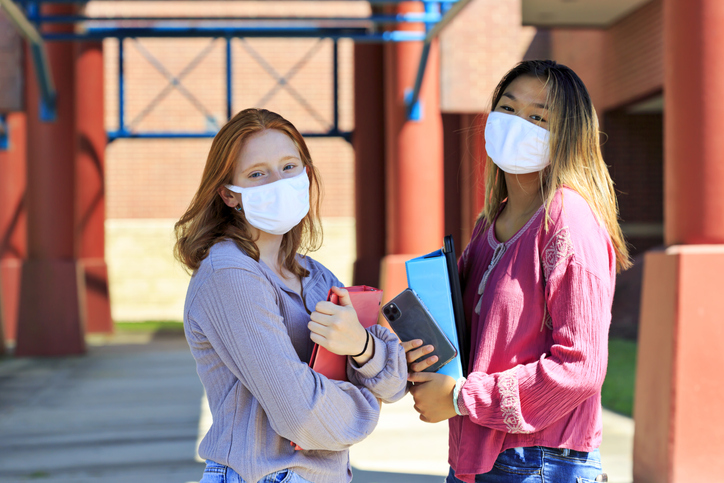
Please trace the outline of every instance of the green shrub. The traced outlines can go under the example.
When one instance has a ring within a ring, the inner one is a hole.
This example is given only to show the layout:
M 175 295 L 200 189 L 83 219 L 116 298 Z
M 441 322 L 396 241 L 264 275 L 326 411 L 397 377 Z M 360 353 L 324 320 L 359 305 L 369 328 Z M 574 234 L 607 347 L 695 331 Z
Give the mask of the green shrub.
M 627 416 L 632 416 L 635 381 L 636 365 L 637 343 L 633 341 L 620 339 L 610 339 L 609 344 L 609 354 L 608 369 L 602 390 L 602 405 L 608 409 Z

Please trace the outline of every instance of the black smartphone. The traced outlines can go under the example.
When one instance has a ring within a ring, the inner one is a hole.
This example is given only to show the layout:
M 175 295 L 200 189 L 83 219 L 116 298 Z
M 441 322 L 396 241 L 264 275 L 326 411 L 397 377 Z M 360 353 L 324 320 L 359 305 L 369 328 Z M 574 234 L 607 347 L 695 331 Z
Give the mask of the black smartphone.
M 438 356 L 438 361 L 424 370 L 424 372 L 435 372 L 453 359 L 457 354 L 456 350 L 417 295 L 414 291 L 408 288 L 399 294 L 382 308 L 382 314 L 388 322 L 401 341 L 407 341 L 415 339 L 422 339 L 423 345 L 433 345 L 434 351 L 426 356 L 426 358 L 434 355 Z

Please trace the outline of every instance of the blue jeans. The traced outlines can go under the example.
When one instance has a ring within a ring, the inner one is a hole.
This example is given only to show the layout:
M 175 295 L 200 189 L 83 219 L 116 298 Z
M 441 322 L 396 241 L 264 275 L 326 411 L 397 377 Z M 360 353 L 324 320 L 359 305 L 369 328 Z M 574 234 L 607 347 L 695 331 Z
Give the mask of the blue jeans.
M 217 463 L 207 459 L 206 463 L 207 465 L 200 483 L 247 483 L 239 474 L 229 467 Z M 261 479 L 258 483 L 312 483 L 288 469 L 284 469 L 267 475 Z
M 497 458 L 492 470 L 484 474 L 475 475 L 475 483 L 593 483 L 602 470 L 598 448 L 591 452 L 579 452 L 574 450 L 551 448 L 537 446 L 535 447 L 512 448 L 502 452 Z M 463 483 L 454 474 L 452 467 L 445 483 Z

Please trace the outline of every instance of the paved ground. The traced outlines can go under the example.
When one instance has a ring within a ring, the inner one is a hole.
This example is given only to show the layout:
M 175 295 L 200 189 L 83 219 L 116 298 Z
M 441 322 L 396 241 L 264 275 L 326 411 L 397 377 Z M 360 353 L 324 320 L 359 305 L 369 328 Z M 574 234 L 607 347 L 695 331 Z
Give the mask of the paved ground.
M 87 356 L 58 359 L 10 359 L 0 362 L 0 483 L 34 481 L 52 483 L 185 483 L 198 481 L 204 466 L 194 454 L 198 439 L 208 421 L 203 405 L 203 391 L 195 371 L 195 366 L 184 339 L 175 335 L 124 334 L 109 340 L 95 340 Z M 441 483 L 446 472 L 447 426 L 443 424 L 430 425 L 419 421 L 407 396 L 396 404 L 384 407 L 379 426 L 371 437 L 353 448 L 351 454 L 355 483 Z M 633 424 L 630 419 L 607 412 L 604 419 L 603 463 L 611 482 L 630 483 Z

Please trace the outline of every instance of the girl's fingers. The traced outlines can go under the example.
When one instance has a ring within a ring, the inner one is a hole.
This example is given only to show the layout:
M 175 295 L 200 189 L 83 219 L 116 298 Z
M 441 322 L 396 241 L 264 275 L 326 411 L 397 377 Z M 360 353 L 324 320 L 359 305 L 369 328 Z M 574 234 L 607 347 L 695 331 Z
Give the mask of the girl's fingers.
M 313 332 L 310 334 L 310 338 L 314 343 L 324 347 L 326 343 L 327 339 L 323 336 L 319 334 Z
M 322 324 L 320 324 L 314 321 L 310 321 L 308 324 L 308 328 L 312 334 L 309 336 L 317 334 L 316 335 L 326 336 L 328 331 L 326 326 Z
M 344 306 L 352 306 L 351 297 L 350 299 L 349 293 L 346 289 L 334 286 L 333 285 L 332 289 L 339 298 L 339 305 Z
M 336 314 L 340 309 L 342 307 L 331 302 L 325 301 L 319 301 L 315 307 L 315 311 L 323 314 L 330 315 Z
M 421 383 L 428 382 L 436 378 L 437 374 L 429 373 L 413 372 L 408 375 L 407 380 L 413 382 L 417 383 Z
M 410 365 L 410 369 L 414 372 L 421 372 L 423 371 L 438 361 L 439 357 L 435 355 L 427 358 L 419 362 Z
M 401 342 L 401 344 L 403 348 L 406 353 L 413 349 L 414 349 L 421 346 L 423 342 L 422 340 L 418 339 L 413 339 L 413 340 Z
M 322 313 L 315 311 L 310 315 L 310 319 L 315 322 L 321 325 L 328 326 L 332 324 L 332 316 Z
M 431 345 L 427 345 L 420 348 L 408 351 L 406 354 L 407 362 L 412 363 L 416 361 L 420 358 L 434 351 L 434 347 Z

